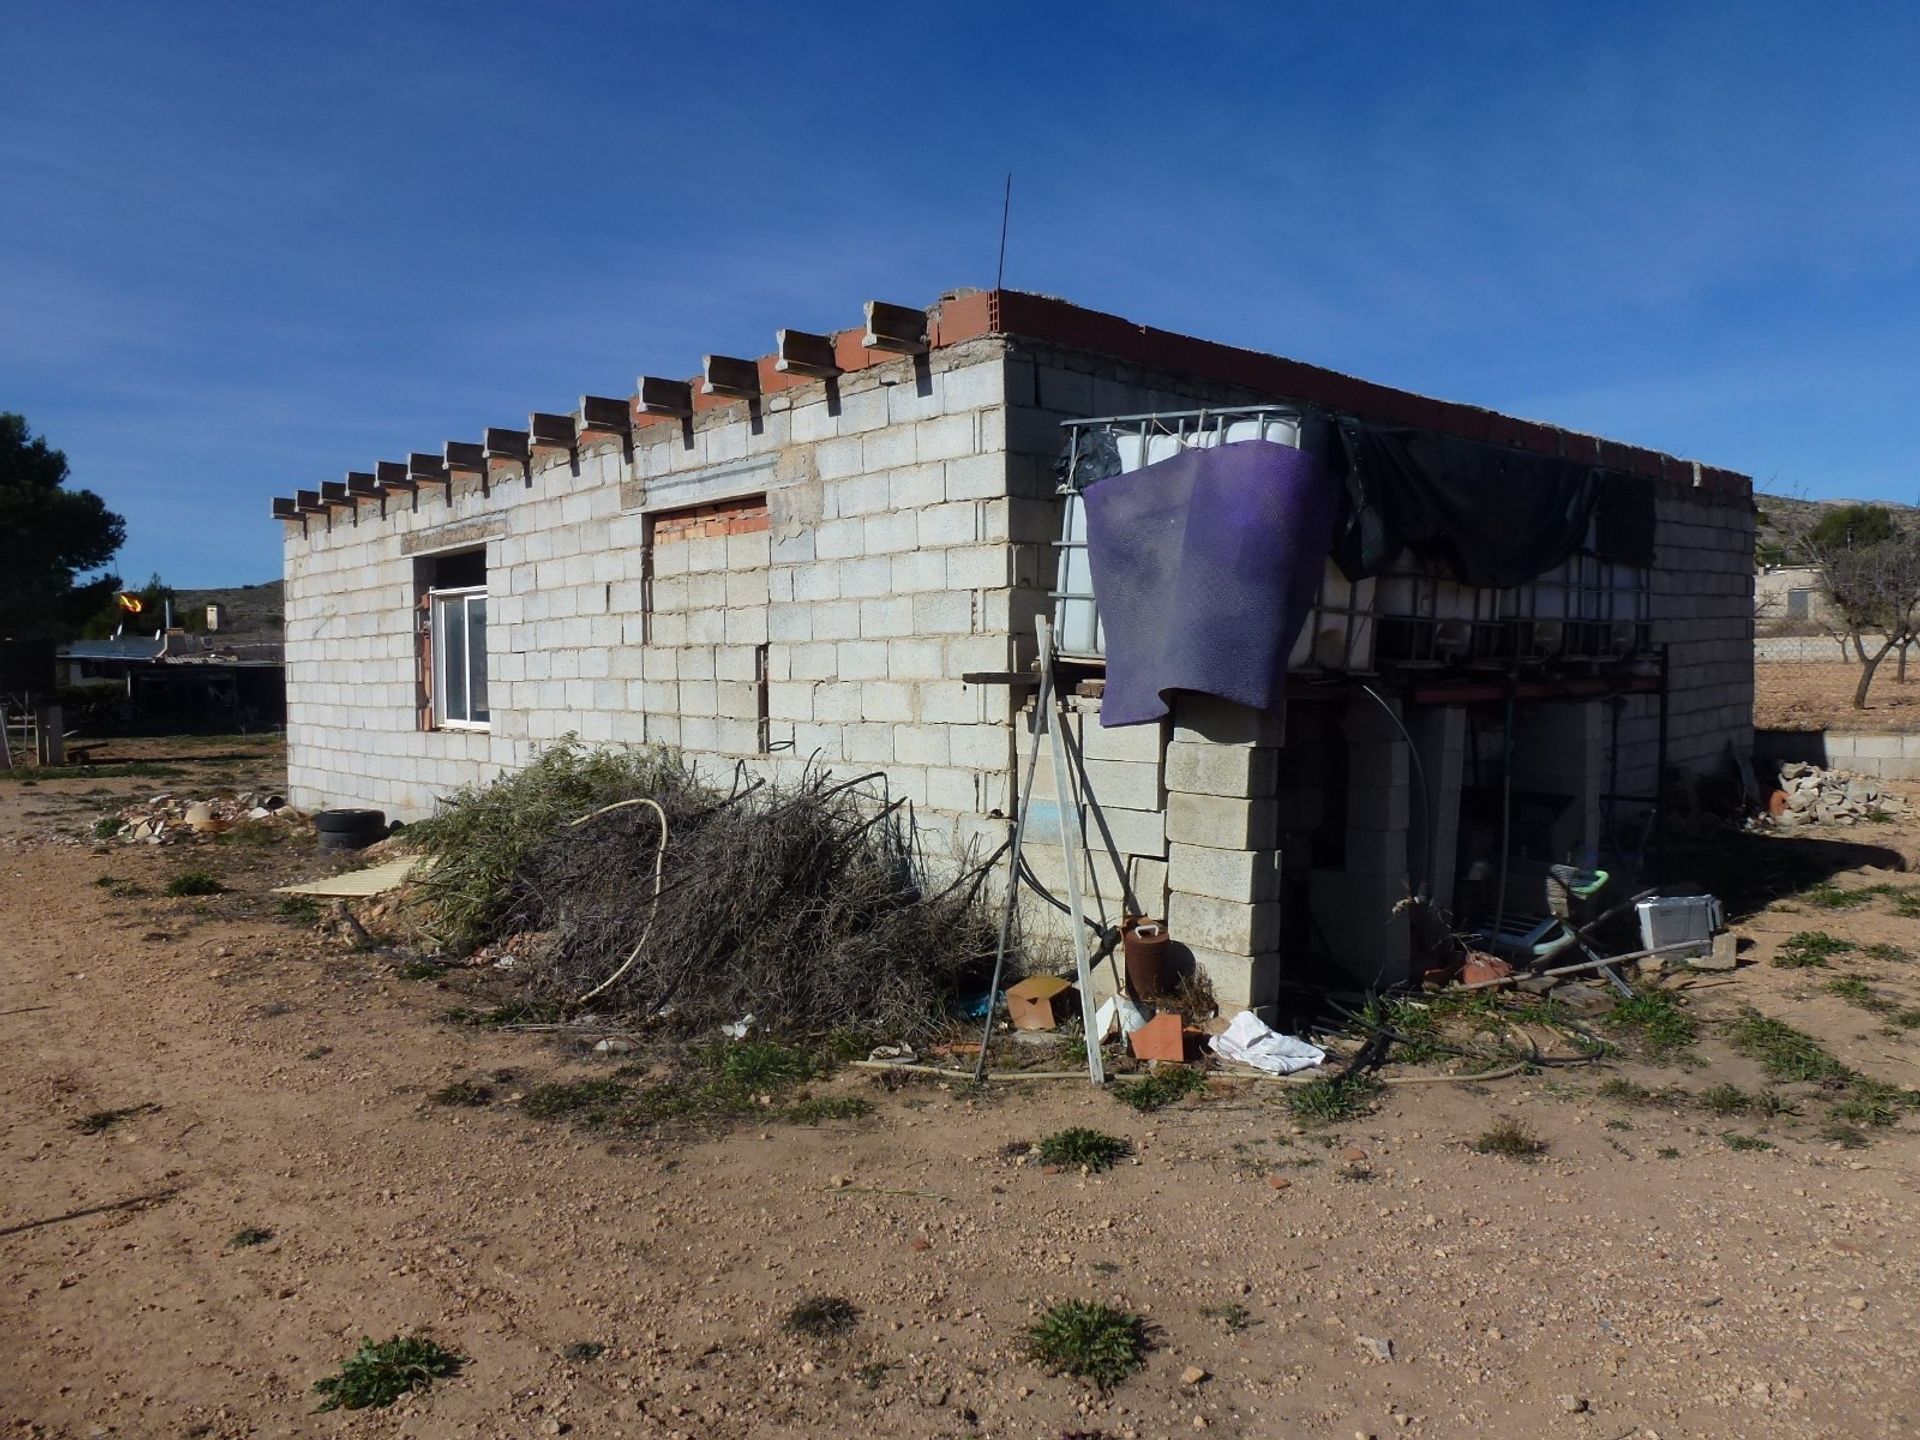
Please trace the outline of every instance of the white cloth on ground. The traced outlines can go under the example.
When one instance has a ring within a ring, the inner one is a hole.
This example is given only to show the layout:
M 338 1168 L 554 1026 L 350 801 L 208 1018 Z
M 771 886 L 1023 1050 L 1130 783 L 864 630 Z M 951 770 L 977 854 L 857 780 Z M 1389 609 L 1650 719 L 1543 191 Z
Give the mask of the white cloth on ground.
M 1213 1038 L 1211 1048 L 1224 1059 L 1235 1060 L 1275 1074 L 1286 1074 L 1323 1064 L 1326 1052 L 1306 1041 L 1275 1031 L 1251 1011 L 1243 1011 L 1235 1017 L 1225 1032 Z

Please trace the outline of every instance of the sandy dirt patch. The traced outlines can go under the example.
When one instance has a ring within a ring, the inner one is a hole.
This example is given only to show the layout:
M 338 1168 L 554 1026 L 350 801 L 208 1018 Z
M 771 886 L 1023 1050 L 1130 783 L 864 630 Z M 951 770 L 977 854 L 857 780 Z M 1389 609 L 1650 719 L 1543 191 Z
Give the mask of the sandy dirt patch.
M 1772 1081 L 1723 1028 L 1748 1004 L 1801 1028 L 1847 1065 L 1897 1087 L 1920 1083 L 1906 1011 L 1920 1009 L 1919 882 L 1892 869 L 1840 871 L 1840 891 L 1885 886 L 1852 905 L 1823 890 L 1774 903 L 1743 924 L 1754 964 L 1685 982 L 1701 1036 L 1682 1061 L 1549 1071 L 1491 1083 L 1396 1086 L 1371 1113 L 1323 1130 L 1298 1125 L 1276 1083 L 1229 1084 L 1145 1116 L 1075 1082 L 968 1089 L 839 1075 L 817 1090 L 871 1101 L 869 1117 L 814 1126 L 752 1122 L 722 1134 L 598 1131 L 526 1116 L 520 1100 L 539 1083 L 607 1075 L 610 1065 L 536 1036 L 451 1026 L 443 1012 L 475 1000 L 469 979 L 408 980 L 398 957 L 352 946 L 266 892 L 318 862 L 303 846 L 104 847 L 45 838 L 84 830 L 96 782 L 0 783 L 0 1157 L 7 1179 L 0 1217 L 0 1407 L 22 1436 L 100 1436 L 1083 1437 L 1272 1436 L 1897 1436 L 1920 1424 L 1915 1232 L 1920 1222 L 1920 1124 L 1904 1113 L 1853 1149 L 1825 1135 L 1832 1091 Z M 1144 1369 L 1104 1396 L 1024 1357 L 1020 1337 L 1042 1307 L 1064 1298 L 1099 1299 L 1145 1316 L 1155 1342 Z M 316 1414 L 313 1388 L 360 1340 L 420 1329 L 471 1359 L 462 1374 L 385 1411 Z M 1075 1124 L 1126 1137 L 1135 1154 L 1105 1174 L 1047 1173 L 1008 1148 Z M 844 1339 L 808 1341 L 782 1329 L 789 1307 L 820 1293 L 846 1297 L 860 1314 Z M 1472 1141 L 1507 1116 L 1547 1146 L 1533 1164 L 1474 1151 Z M 1797 1114 L 1713 1114 L 1699 1098 L 1716 1084 L 1776 1095 Z M 1853 946 L 1804 969 L 1767 963 L 1810 931 Z M 165 880 L 189 863 L 221 874 L 226 894 L 167 899 Z M 490 1104 L 438 1107 L 427 1095 L 461 1079 L 487 1085 Z M 188 767 L 181 784 L 273 763 L 260 753 Z M 1871 1010 L 1827 987 L 1851 977 L 1888 1008 Z M 1893 865 L 1920 837 L 1880 826 Z M 109 1110 L 134 1112 L 91 1134 L 76 1125 Z

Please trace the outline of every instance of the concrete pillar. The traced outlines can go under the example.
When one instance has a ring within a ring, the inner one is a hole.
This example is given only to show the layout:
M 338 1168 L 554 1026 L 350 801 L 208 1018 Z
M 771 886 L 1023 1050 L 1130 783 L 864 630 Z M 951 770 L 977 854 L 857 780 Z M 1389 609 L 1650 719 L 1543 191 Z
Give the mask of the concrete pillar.
M 1277 999 L 1280 943 L 1279 754 L 1286 731 L 1283 711 L 1258 711 L 1213 697 L 1183 694 L 1175 699 L 1173 734 L 1166 751 L 1168 924 L 1173 941 L 1191 952 L 1195 964 L 1209 976 L 1225 1013 L 1271 1005 Z

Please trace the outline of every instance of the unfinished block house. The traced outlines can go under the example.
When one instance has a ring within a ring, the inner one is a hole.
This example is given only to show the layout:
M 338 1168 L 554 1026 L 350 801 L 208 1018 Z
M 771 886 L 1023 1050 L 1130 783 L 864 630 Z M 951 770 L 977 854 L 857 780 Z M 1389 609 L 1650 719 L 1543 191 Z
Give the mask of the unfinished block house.
M 363 471 L 273 504 L 285 531 L 287 707 L 292 799 L 301 806 L 364 805 L 410 819 L 572 732 L 591 742 L 661 742 L 713 766 L 883 771 L 931 855 L 985 854 L 1006 838 L 1019 793 L 1038 618 L 1052 623 L 1074 747 L 1072 813 L 1062 815 L 1050 773 L 1039 775 L 1028 840 L 1036 880 L 1062 892 L 1067 834 L 1082 838 L 1087 905 L 1161 915 L 1230 1008 L 1271 1002 L 1284 979 L 1361 990 L 1406 982 L 1421 964 L 1404 899 L 1417 893 L 1463 925 L 1503 907 L 1513 867 L 1564 862 L 1645 868 L 1658 804 L 1689 776 L 1736 773 L 1751 749 L 1753 508 L 1748 478 L 1709 466 L 1356 380 L 1306 364 L 1152 329 L 1050 298 L 1005 291 L 954 293 L 927 311 L 870 303 L 864 324 L 829 336 L 781 330 L 769 356 L 707 358 L 697 378 L 663 378 Z M 1331 535 L 1243 532 L 1218 555 L 1223 571 L 1264 545 L 1294 544 L 1310 574 L 1279 685 L 1255 703 L 1173 683 L 1159 713 L 1103 726 L 1123 649 L 1107 606 L 1180 621 L 1160 638 L 1237 639 L 1235 611 L 1211 611 L 1204 548 L 1158 595 L 1120 594 L 1131 562 L 1102 559 L 1094 497 L 1102 485 L 1152 486 L 1169 459 L 1253 442 L 1314 455 L 1339 492 Z

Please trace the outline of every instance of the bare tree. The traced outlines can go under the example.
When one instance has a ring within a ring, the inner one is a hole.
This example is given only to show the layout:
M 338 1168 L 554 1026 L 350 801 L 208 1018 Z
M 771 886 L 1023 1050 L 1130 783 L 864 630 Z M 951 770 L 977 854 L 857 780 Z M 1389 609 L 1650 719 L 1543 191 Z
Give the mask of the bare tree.
M 1853 637 L 1863 668 L 1853 699 L 1854 709 L 1865 709 L 1879 665 L 1892 650 L 1913 644 L 1920 625 L 1920 543 L 1895 528 L 1864 542 L 1814 526 L 1796 538 L 1799 551 L 1816 570 L 1828 600 Z M 1866 635 L 1875 637 L 1877 648 L 1869 652 L 1864 642 Z

